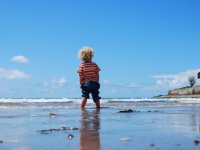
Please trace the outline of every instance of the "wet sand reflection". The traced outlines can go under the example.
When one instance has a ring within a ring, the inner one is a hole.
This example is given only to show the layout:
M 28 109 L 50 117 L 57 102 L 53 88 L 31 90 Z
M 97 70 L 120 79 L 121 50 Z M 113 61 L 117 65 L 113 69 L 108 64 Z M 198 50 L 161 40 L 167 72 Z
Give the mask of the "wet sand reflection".
M 90 110 L 92 111 L 84 110 L 82 111 L 80 123 L 80 129 L 79 133 L 80 135 L 80 139 L 79 150 L 100 150 L 100 139 L 99 135 L 100 123 L 100 117 L 99 119 L 100 110 L 98 109 L 94 110 Z

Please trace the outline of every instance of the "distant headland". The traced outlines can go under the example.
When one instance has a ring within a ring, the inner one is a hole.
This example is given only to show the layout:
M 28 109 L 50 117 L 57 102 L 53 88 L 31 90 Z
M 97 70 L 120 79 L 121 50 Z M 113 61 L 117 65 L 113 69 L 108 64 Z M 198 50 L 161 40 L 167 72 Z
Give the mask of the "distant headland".
M 188 86 L 172 90 L 169 90 L 167 95 L 160 95 L 152 97 L 154 98 L 200 98 L 200 86 L 198 85 L 194 86 L 196 82 L 197 79 L 200 79 L 200 72 L 198 72 L 197 75 L 197 77 L 193 76 L 193 75 L 188 77 L 188 81 L 190 86 Z
M 187 86 L 189 87 L 185 87 L 172 90 L 169 90 L 167 95 L 159 95 L 152 98 L 200 98 L 200 86 Z

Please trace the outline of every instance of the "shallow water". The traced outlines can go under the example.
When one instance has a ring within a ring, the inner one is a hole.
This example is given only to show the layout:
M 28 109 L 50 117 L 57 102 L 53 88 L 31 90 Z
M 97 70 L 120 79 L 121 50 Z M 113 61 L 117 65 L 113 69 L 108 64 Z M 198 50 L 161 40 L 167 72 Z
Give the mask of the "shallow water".
M 34 108 L 0 109 L 0 140 L 4 140 L 2 144 L 0 144 L 0 149 L 7 150 L 36 150 L 34 149 L 42 150 L 49 149 L 47 150 L 56 149 L 61 150 L 65 149 L 80 150 L 97 150 L 101 149 L 105 150 L 109 149 L 118 150 L 130 150 L 134 149 L 141 150 L 152 149 L 169 150 L 183 149 L 181 150 L 200 149 L 200 145 L 192 144 L 196 140 L 200 140 L 200 107 L 192 106 L 148 107 L 147 107 L 138 107 L 130 108 L 137 110 L 137 112 L 131 113 L 117 113 L 124 108 L 114 107 L 100 109 L 100 111 L 93 108 L 89 108 L 84 111 L 76 108 Z M 37 131 L 53 129 L 59 129 L 62 127 L 69 127 L 78 128 L 78 130 L 54 131 L 50 132 L 47 134 L 43 134 Z M 57 114 L 54 116 L 50 115 L 51 111 Z M 72 139 L 67 138 L 69 135 L 73 135 Z M 91 102 L 91 107 L 94 106 Z

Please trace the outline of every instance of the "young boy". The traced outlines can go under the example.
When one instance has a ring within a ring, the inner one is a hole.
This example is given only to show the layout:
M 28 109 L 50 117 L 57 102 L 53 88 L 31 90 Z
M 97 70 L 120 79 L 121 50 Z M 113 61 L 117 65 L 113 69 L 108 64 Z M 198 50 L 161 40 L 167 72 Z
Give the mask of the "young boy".
M 79 52 L 79 58 L 84 62 L 79 66 L 78 71 L 80 79 L 80 87 L 82 90 L 82 96 L 83 98 L 81 104 L 81 108 L 84 109 L 87 102 L 88 97 L 89 99 L 89 95 L 91 92 L 93 99 L 94 103 L 96 104 L 96 108 L 100 108 L 100 103 L 99 90 L 100 86 L 99 81 L 99 73 L 100 69 L 96 63 L 92 62 L 93 55 L 94 53 L 93 49 L 88 47 L 83 47 Z

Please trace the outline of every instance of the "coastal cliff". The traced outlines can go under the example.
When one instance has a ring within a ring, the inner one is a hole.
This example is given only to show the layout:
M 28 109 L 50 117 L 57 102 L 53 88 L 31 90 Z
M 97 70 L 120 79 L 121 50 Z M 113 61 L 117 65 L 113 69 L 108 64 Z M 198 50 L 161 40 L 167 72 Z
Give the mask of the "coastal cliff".
M 185 87 L 177 89 L 171 90 L 168 91 L 168 95 L 160 95 L 153 98 L 200 98 L 200 86 L 194 86 L 192 87 Z

